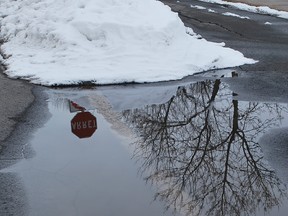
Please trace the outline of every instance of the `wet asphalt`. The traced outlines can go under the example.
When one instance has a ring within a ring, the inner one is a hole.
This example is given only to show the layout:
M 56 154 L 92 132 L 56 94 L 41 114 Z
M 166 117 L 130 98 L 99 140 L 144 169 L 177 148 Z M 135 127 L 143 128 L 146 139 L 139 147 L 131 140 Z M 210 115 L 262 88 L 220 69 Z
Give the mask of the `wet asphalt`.
M 24 187 L 20 178 L 16 173 L 3 173 L 1 170 L 15 164 L 25 158 L 31 158 L 33 155 L 33 151 L 28 144 L 33 132 L 37 129 L 42 127 L 49 117 L 49 114 L 46 101 L 46 97 L 43 91 L 43 87 L 34 86 L 24 81 L 10 79 L 3 75 L 1 70 L 0 75 L 0 99 L 1 103 L 0 108 L 0 121 L 1 125 L 0 134 L 0 215 L 17 215 L 22 216 L 27 215 L 27 199 Z M 25 145 L 25 151 L 22 150 Z
M 227 5 L 212 4 L 194 0 L 183 0 L 179 1 L 171 0 L 162 0 L 162 2 L 170 6 L 173 11 L 177 12 L 184 23 L 188 27 L 192 27 L 194 31 L 199 34 L 204 38 L 210 41 L 217 42 L 225 42 L 226 46 L 240 51 L 247 57 L 260 61 L 252 65 L 245 65 L 235 68 L 238 74 L 238 78 L 224 78 L 225 81 L 230 84 L 232 89 L 237 92 L 239 100 L 256 100 L 282 102 L 288 102 L 288 85 L 287 87 L 288 77 L 288 20 L 267 15 L 262 15 L 240 10 Z M 242 19 L 235 17 L 221 15 L 228 11 L 235 14 L 248 17 L 251 19 Z M 203 6 L 205 10 L 191 8 L 191 5 Z M 208 9 L 215 11 L 216 12 L 209 12 Z M 271 23 L 271 25 L 264 24 L 267 22 Z
M 30 106 L 34 99 L 32 92 L 33 86 L 26 83 L 22 81 L 16 80 L 12 80 L 8 78 L 3 75 L 2 71 L 0 71 L 0 99 L 1 103 L 0 110 L 0 116 L 1 116 L 0 120 L 1 124 L 0 137 L 0 142 L 3 142 L 9 135 L 12 131 L 16 124 L 20 119 L 19 119 L 25 110 Z

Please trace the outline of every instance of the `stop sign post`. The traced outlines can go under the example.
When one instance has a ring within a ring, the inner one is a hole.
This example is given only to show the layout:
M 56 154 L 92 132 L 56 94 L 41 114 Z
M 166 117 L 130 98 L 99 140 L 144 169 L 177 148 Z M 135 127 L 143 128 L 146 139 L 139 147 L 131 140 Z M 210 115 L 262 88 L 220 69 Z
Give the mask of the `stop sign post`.
M 80 138 L 87 138 L 92 136 L 96 130 L 97 128 L 97 121 L 96 117 L 89 112 L 80 112 L 75 115 L 71 121 L 71 129 L 73 134 Z

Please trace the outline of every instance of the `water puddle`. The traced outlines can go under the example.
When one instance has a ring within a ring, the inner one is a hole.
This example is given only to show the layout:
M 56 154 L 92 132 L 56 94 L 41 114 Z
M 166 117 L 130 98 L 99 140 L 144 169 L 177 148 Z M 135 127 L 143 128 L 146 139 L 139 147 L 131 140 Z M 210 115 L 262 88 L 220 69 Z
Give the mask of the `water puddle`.
M 76 93 L 69 97 L 80 102 L 81 106 L 72 101 L 68 99 L 69 95 L 51 91 L 49 93 L 49 110 L 52 116 L 43 128 L 39 129 L 35 134 L 31 144 L 35 152 L 35 157 L 21 161 L 13 167 L 8 168 L 9 172 L 15 172 L 19 174 L 24 183 L 29 203 L 29 215 L 34 216 L 47 215 L 79 215 L 83 216 L 94 215 L 163 215 L 163 205 L 159 202 L 153 202 L 153 189 L 149 186 L 139 177 L 137 168 L 131 158 L 131 154 L 128 148 L 128 141 L 111 130 L 111 125 L 95 108 L 91 106 L 87 97 L 81 97 L 84 92 Z M 97 128 L 93 118 L 97 119 Z M 83 105 L 85 111 L 80 109 Z
M 190 83 L 167 84 L 121 87 L 113 86 L 87 90 L 47 90 L 49 97 L 49 110 L 52 116 L 47 123 L 34 134 L 31 143 L 36 155 L 32 158 L 23 160 L 1 172 L 16 172 L 23 181 L 29 205 L 29 216 L 78 215 L 84 216 L 101 215 L 152 216 L 170 215 L 174 212 L 178 215 L 231 215 L 252 214 L 263 215 L 265 210 L 267 215 L 286 215 L 288 208 L 285 180 L 287 173 L 284 167 L 275 169 L 273 158 L 282 156 L 271 155 L 269 139 L 259 141 L 267 132 L 288 126 L 288 104 L 280 104 L 238 101 L 236 93 L 230 91 L 227 84 L 217 79 Z M 280 144 L 284 140 L 279 139 L 274 145 Z
M 277 104 L 253 102 L 242 102 L 235 99 L 237 94 L 230 91 L 227 86 L 217 79 L 213 81 L 209 80 L 179 87 L 176 92 L 165 104 L 151 105 L 138 109 L 128 110 L 123 112 L 124 119 L 136 132 L 140 138 L 134 144 L 136 151 L 136 156 L 142 164 L 141 168 L 148 182 L 156 185 L 159 189 L 157 193 L 158 198 L 165 201 L 170 207 L 188 214 L 192 212 L 196 215 L 249 215 L 253 214 L 264 215 L 265 210 L 267 215 L 285 215 L 287 211 L 286 189 L 279 177 L 268 161 L 263 158 L 263 152 L 259 140 L 269 129 L 282 126 L 287 126 L 288 114 L 287 104 Z M 278 206 L 285 199 L 285 206 L 278 211 Z M 288 175 L 285 171 L 280 174 Z

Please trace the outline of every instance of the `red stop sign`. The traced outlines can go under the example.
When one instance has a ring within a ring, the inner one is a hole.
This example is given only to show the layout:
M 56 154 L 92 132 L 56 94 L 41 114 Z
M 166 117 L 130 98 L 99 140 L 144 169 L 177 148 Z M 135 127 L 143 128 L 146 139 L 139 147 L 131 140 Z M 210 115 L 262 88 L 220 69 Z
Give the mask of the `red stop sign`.
M 71 127 L 72 133 L 74 133 L 77 137 L 82 138 L 86 138 L 91 137 L 96 130 L 97 128 L 97 122 L 96 117 L 89 112 L 79 112 L 81 113 L 77 113 L 71 121 Z

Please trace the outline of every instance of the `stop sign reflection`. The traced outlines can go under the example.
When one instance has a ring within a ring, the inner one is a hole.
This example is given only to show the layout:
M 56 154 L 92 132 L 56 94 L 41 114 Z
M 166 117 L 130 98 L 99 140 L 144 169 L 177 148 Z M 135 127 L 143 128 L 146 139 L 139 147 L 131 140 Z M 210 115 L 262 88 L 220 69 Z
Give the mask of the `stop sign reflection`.
M 89 112 L 80 112 L 75 115 L 71 121 L 71 130 L 73 134 L 80 138 L 87 138 L 92 136 L 96 130 L 97 128 L 97 121 L 96 117 Z

